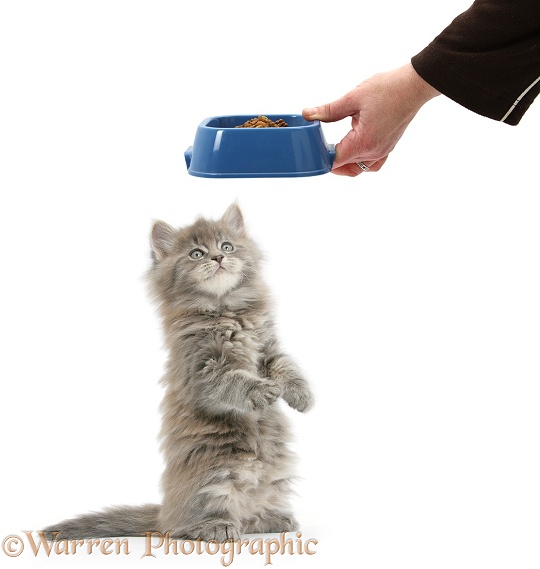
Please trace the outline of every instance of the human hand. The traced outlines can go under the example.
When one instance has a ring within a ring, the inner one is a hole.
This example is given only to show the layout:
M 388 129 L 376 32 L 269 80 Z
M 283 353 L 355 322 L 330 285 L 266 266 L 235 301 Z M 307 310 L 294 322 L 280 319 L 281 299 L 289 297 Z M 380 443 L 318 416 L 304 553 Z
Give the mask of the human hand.
M 389 72 L 378 74 L 368 79 L 334 102 L 311 109 L 304 109 L 303 115 L 306 120 L 319 120 L 323 122 L 336 122 L 348 116 L 352 117 L 352 129 L 336 147 L 336 154 L 332 170 L 335 174 L 355 177 L 364 170 L 357 163 L 362 162 L 372 172 L 378 171 L 384 164 L 389 155 L 418 111 L 426 102 L 440 93 L 423 80 L 410 64 Z

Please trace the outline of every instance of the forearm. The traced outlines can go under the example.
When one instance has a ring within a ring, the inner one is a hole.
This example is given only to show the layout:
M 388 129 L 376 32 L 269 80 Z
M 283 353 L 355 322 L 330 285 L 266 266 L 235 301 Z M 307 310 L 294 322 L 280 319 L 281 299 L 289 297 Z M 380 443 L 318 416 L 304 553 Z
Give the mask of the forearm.
M 536 0 L 476 0 L 472 6 L 457 18 L 421 52 L 412 58 L 412 63 L 417 73 L 436 89 L 468 109 L 496 120 L 503 120 L 510 124 L 517 124 L 540 90 L 540 82 L 534 83 L 540 76 L 540 2 Z

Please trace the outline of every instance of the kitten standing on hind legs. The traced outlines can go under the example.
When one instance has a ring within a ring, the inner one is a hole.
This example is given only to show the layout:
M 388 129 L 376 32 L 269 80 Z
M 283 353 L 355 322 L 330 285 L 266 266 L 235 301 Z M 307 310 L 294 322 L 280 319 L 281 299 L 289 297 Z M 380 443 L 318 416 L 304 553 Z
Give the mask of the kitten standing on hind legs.
M 313 398 L 307 383 L 293 361 L 281 351 L 275 333 L 269 294 L 260 274 L 261 252 L 247 234 L 240 208 L 234 203 L 217 222 L 200 217 L 192 226 L 176 229 L 160 220 L 153 225 L 151 237 L 153 263 L 148 273 L 151 292 L 158 305 L 169 355 L 164 378 L 165 393 L 162 405 L 161 446 L 165 461 L 162 483 L 162 505 L 123 506 L 84 515 L 45 528 L 46 536 L 57 540 L 117 536 L 141 536 L 150 531 L 169 532 L 172 537 L 221 541 L 238 539 L 242 533 L 288 532 L 298 529 L 289 501 L 293 476 L 293 456 L 287 444 L 290 438 L 288 423 L 277 402 L 280 397 L 293 408 L 304 413 L 313 406 Z

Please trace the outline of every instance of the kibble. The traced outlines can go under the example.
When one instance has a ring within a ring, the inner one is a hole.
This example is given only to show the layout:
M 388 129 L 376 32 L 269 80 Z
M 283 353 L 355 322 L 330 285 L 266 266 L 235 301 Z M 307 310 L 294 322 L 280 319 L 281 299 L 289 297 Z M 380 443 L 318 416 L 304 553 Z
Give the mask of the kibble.
M 235 128 L 257 128 L 280 127 L 287 127 L 288 125 L 283 119 L 279 119 L 275 121 L 270 120 L 267 116 L 261 115 L 262 116 L 255 117 L 247 121 L 241 125 L 236 126 Z

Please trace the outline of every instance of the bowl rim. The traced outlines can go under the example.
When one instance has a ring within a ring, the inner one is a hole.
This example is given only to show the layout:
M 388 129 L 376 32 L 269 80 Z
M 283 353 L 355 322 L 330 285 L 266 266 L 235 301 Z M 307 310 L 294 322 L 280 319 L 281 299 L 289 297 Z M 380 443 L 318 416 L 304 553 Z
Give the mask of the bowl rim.
M 320 120 L 308 121 L 303 117 L 301 113 L 294 113 L 284 114 L 274 113 L 263 115 L 262 113 L 256 114 L 249 114 L 240 114 L 218 115 L 205 118 L 200 124 L 198 128 L 213 130 L 231 130 L 239 132 L 253 132 L 268 131 L 272 132 L 297 130 L 302 129 L 316 128 L 320 126 Z M 299 125 L 277 128 L 236 128 L 248 120 L 259 116 L 265 116 L 271 120 L 283 119 L 286 123 L 288 119 L 302 119 L 306 123 Z M 237 119 L 241 122 L 234 126 L 211 126 L 208 124 L 212 121 L 222 119 Z

